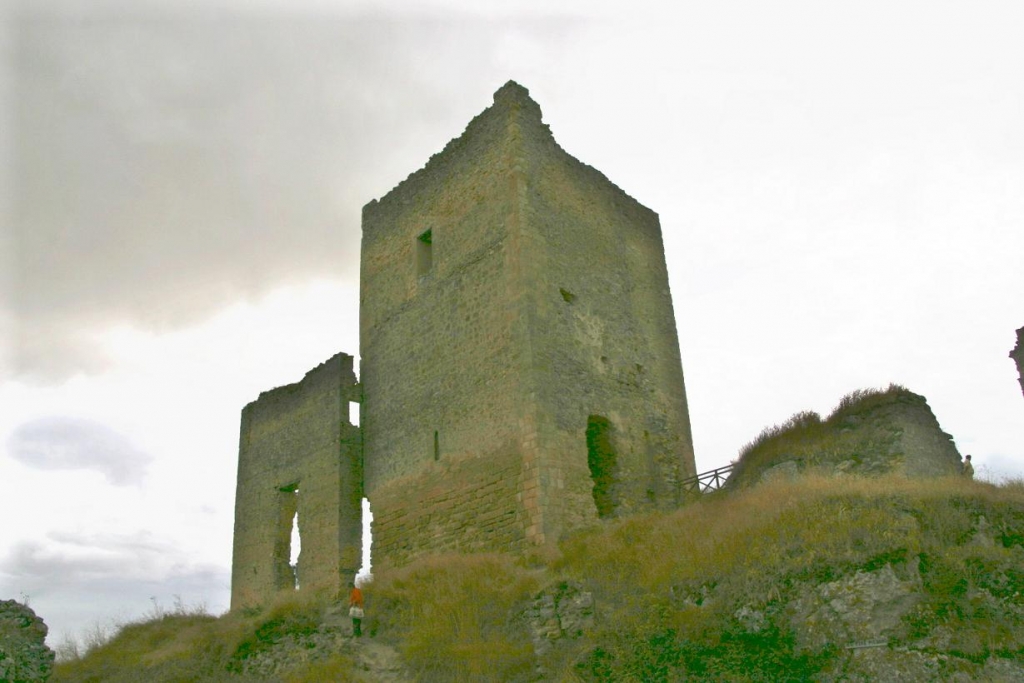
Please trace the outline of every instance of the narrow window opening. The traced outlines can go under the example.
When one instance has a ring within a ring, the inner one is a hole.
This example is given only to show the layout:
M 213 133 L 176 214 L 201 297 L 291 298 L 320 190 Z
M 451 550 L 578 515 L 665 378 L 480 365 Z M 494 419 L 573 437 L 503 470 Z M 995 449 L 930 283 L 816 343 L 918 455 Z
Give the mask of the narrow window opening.
M 294 579 L 294 586 L 297 591 L 300 587 L 299 560 L 301 549 L 301 538 L 299 526 L 299 513 L 297 509 L 292 521 L 290 540 L 289 566 Z
M 348 423 L 354 426 L 360 426 L 360 404 L 351 400 L 348 404 Z
M 433 434 L 433 456 L 435 461 L 438 461 L 440 456 L 439 441 L 439 432 L 435 430 Z
M 275 542 L 274 555 L 276 575 L 275 582 L 278 590 L 297 590 L 299 586 L 299 569 L 301 549 L 301 541 L 300 522 L 298 512 L 298 499 L 299 487 L 297 482 L 279 488 L 278 493 L 278 526 Z
M 361 566 L 355 578 L 357 585 L 361 585 L 365 582 L 372 581 L 372 560 L 371 556 L 372 544 L 372 525 L 373 517 L 368 499 L 364 497 L 362 500 L 362 541 Z
M 587 418 L 586 438 L 588 457 L 588 465 L 593 483 L 592 493 L 599 517 L 604 518 L 614 514 L 616 506 L 614 495 L 616 457 L 612 437 L 613 425 L 607 418 L 599 415 L 592 415 Z
M 560 288 L 560 293 L 563 299 L 567 303 L 572 303 L 576 297 L 573 293 L 570 292 L 563 288 Z
M 417 273 L 418 277 L 423 277 L 429 274 L 432 268 L 432 230 L 428 230 L 417 236 L 416 247 L 416 253 Z

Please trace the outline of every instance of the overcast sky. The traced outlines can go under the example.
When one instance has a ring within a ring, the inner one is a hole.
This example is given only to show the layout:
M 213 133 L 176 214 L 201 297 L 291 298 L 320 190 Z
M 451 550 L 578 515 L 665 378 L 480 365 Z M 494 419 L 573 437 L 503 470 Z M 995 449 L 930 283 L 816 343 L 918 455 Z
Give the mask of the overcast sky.
M 806 408 L 826 413 L 851 390 L 900 383 L 927 397 L 942 426 L 988 478 L 1024 475 L 1024 401 L 1009 352 L 1024 321 L 1024 5 L 1015 0 L 808 2 L 502 2 L 497 12 L 479 2 L 278 0 L 255 2 L 33 2 L 0 4 L 0 519 L 0 598 L 28 599 L 51 627 L 53 643 L 96 622 L 132 618 L 175 597 L 220 611 L 227 608 L 239 412 L 263 390 L 289 383 L 339 350 L 357 354 L 359 224 L 362 205 L 383 195 L 456 136 L 509 78 L 528 87 L 560 145 L 661 215 L 699 471 L 726 464 L 763 428 Z

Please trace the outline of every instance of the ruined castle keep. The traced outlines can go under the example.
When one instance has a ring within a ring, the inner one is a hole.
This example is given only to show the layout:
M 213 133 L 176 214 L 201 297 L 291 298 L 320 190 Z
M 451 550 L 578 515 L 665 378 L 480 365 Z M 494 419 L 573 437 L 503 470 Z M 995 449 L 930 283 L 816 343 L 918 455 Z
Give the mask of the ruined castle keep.
M 302 542 L 297 571 L 300 585 L 334 590 L 358 570 L 360 503 L 365 494 L 373 509 L 373 559 L 375 566 L 397 566 L 429 551 L 516 551 L 556 541 L 563 533 L 601 518 L 678 505 L 681 479 L 696 473 L 686 396 L 658 216 L 559 147 L 526 89 L 511 81 L 494 94 L 494 104 L 472 120 L 463 134 L 380 200 L 372 201 L 363 209 L 360 311 L 361 382 L 356 383 L 350 356 L 339 354 L 296 384 L 266 392 L 242 411 L 231 607 L 260 602 L 297 580 L 288 562 L 288 536 L 296 509 Z M 360 427 L 352 426 L 347 409 L 360 402 Z

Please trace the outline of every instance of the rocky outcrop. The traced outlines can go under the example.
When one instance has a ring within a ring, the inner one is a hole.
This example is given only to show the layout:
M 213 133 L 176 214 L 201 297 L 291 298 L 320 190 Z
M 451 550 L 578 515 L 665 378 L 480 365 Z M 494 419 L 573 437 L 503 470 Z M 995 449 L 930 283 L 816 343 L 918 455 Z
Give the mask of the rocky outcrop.
M 539 594 L 527 610 L 524 615 L 529 626 L 535 652 L 539 658 L 547 653 L 555 641 L 564 638 L 579 638 L 585 630 L 593 625 L 594 617 L 594 602 L 592 594 L 584 590 L 578 582 L 566 581 Z
M 8 681 L 12 683 L 46 681 L 52 669 L 54 660 L 54 652 L 46 645 L 45 640 L 48 630 L 44 622 L 30 607 L 13 600 L 0 601 L 0 681 Z
M 543 665 L 552 649 L 565 642 L 578 639 L 583 636 L 585 631 L 594 625 L 595 609 L 593 595 L 576 581 L 564 581 L 541 592 L 532 602 L 522 615 L 530 635 L 537 664 L 535 672 L 538 679 L 544 680 L 549 673 Z
M 823 420 L 815 413 L 799 413 L 782 426 L 767 430 L 742 453 L 727 486 L 732 488 L 783 478 L 791 478 L 802 472 L 813 471 L 837 475 L 875 475 L 898 472 L 914 478 L 951 475 L 959 472 L 960 456 L 951 435 L 943 431 L 924 397 L 896 386 L 884 391 L 858 391 L 847 396 L 827 419 Z

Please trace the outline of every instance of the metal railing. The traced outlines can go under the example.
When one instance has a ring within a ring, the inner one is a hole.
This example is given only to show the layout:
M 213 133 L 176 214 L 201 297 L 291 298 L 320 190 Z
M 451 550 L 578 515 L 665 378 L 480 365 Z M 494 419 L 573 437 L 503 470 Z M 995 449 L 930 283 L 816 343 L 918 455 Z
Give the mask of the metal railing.
M 734 467 L 735 463 L 731 463 L 722 467 L 689 477 L 681 482 L 681 488 L 684 493 L 705 493 L 720 489 L 728 479 Z

